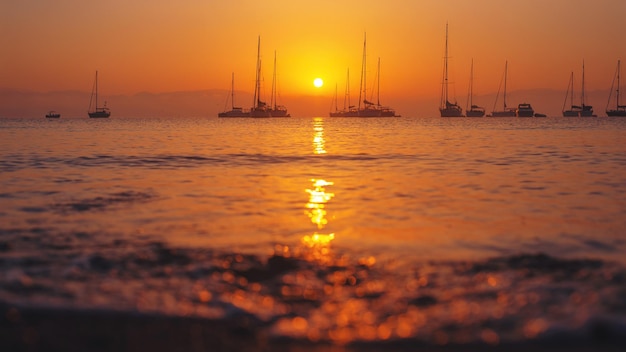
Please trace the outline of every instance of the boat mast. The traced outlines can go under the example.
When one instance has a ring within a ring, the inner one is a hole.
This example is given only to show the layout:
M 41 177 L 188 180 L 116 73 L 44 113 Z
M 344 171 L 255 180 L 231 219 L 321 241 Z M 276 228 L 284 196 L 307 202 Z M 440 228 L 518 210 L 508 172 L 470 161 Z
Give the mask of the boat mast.
M 362 62 L 361 78 L 360 85 L 359 98 L 358 109 L 360 110 L 362 100 L 366 100 L 366 34 L 365 32 L 364 37 L 363 53 Z
M 335 102 L 335 112 L 339 111 L 338 110 L 338 85 L 336 82 Z
M 448 102 L 448 23 L 446 23 L 445 49 L 444 54 L 444 78 L 443 87 L 441 107 L 443 108 L 447 108 Z
M 378 59 L 377 79 L 377 105 L 380 106 L 380 56 Z
M 256 76 L 255 85 L 255 89 L 253 105 L 254 108 L 258 107 L 258 102 L 260 99 L 260 46 L 260 35 L 258 38 L 257 59 Z
M 277 108 L 276 95 L 276 89 L 277 91 L 276 84 L 276 51 L 275 49 L 273 74 L 272 87 L 272 95 L 270 105 L 271 107 L 272 105 L 275 110 Z
M 506 100 L 506 89 L 507 85 L 508 67 L 508 61 L 509 60 L 505 61 L 505 69 L 504 82 L 503 101 L 504 105 L 504 109 L 505 111 L 507 107 Z
M 584 108 L 585 106 L 585 70 L 584 61 L 583 59 L 582 68 L 582 74 L 581 99 L 581 108 Z
M 344 98 L 344 110 L 345 112 L 348 107 L 348 110 L 351 104 L 350 99 L 350 85 L 349 76 L 350 78 L 349 71 L 349 67 L 347 70 L 346 86 Z M 346 101 L 348 105 L 346 107 Z
M 621 64 L 621 60 L 618 60 L 617 73 L 617 82 L 616 97 L 617 107 L 618 111 L 620 107 L 619 97 L 620 99 L 620 78 Z
M 232 73 L 231 86 L 231 105 L 232 109 L 230 110 L 234 110 L 235 105 L 234 104 L 234 72 Z
M 95 108 L 97 112 L 98 106 L 98 71 L 96 71 L 95 80 Z
M 474 69 L 473 58 L 471 60 L 470 78 L 469 93 L 469 97 L 468 102 L 469 100 L 469 106 L 466 106 L 466 110 L 469 111 L 473 109 L 473 73 Z
M 574 81 L 573 83 L 574 75 L 573 71 L 572 70 L 570 77 L 569 83 L 568 84 L 567 91 L 565 99 L 563 106 L 562 111 L 565 111 L 566 103 L 567 105 L 567 101 L 568 95 L 570 98 L 570 106 L 573 107 L 573 87 Z

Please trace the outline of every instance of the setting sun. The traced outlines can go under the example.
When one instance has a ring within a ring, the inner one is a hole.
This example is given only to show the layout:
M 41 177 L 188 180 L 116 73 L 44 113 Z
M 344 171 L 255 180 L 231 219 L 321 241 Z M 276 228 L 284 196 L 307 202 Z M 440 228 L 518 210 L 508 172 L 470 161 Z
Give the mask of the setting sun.
M 323 81 L 321 78 L 315 78 L 313 82 L 314 86 L 318 88 L 322 87 L 324 82 Z

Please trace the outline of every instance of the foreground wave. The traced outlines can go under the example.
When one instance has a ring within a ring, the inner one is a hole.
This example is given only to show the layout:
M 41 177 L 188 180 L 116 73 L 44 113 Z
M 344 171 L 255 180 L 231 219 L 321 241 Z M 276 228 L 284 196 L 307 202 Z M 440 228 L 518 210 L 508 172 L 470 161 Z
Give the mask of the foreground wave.
M 154 350 L 287 350 L 295 346 L 317 350 L 336 345 L 348 350 L 409 349 L 421 346 L 430 350 L 453 350 L 474 347 L 497 347 L 506 350 L 531 348 L 570 347 L 573 351 L 626 346 L 626 268 L 603 260 L 559 258 L 539 253 L 530 253 L 468 261 L 377 260 L 373 257 L 352 257 L 329 246 L 329 242 L 306 241 L 294 246 L 276 244 L 271 255 L 262 256 L 195 248 L 175 248 L 149 238 L 129 240 L 107 238 L 87 232 L 69 233 L 46 228 L 4 229 L 0 231 L 0 308 L 1 312 L 0 339 L 3 350 Z

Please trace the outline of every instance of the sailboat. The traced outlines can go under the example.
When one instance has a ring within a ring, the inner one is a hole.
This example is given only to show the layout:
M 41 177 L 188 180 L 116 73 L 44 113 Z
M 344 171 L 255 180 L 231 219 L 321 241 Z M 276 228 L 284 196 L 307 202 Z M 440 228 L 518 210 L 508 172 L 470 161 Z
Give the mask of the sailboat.
M 88 113 L 89 118 L 107 118 L 111 115 L 110 110 L 106 106 L 106 101 L 103 107 L 98 107 L 98 71 L 96 71 L 94 85 L 92 91 Z M 94 102 L 94 96 L 95 98 L 95 102 L 94 106 L 96 108 L 92 111 L 92 102 Z
M 573 98 L 574 90 L 573 92 L 574 78 L 574 74 L 572 70 L 570 77 L 566 94 L 565 100 L 563 106 L 562 113 L 564 117 L 576 117 L 580 116 L 580 112 L 582 111 L 581 107 L 573 104 Z M 568 96 L 570 99 L 570 106 L 571 106 L 570 110 L 565 110 L 565 105 L 566 107 Z
M 474 66 L 472 58 L 471 65 L 470 78 L 470 82 L 468 96 L 468 106 L 466 106 L 466 113 L 467 117 L 483 117 L 485 114 L 485 108 L 473 104 L 473 76 Z
M 516 117 L 516 109 L 507 107 L 506 98 L 507 79 L 508 73 L 508 61 L 505 62 L 504 81 L 503 104 L 503 110 L 499 111 L 495 111 L 500 90 L 499 88 L 496 97 L 496 101 L 495 101 L 493 110 L 490 116 L 493 117 Z
M 276 52 L 275 50 L 274 61 L 273 77 L 272 86 L 272 93 L 269 112 L 272 117 L 289 117 L 291 116 L 288 112 L 286 107 L 281 105 L 277 105 L 277 83 L 276 74 L 277 76 L 276 69 Z
M 606 112 L 608 116 L 626 117 L 626 105 L 620 105 L 620 73 L 621 69 L 620 64 L 620 60 L 618 60 L 617 65 L 616 74 L 614 77 L 613 82 L 611 88 L 611 92 L 609 96 L 609 99 L 607 103 Z M 615 76 L 617 79 L 617 86 L 615 91 L 616 95 L 616 105 L 615 109 L 609 109 L 609 106 L 615 82 Z
M 449 81 L 448 80 L 448 25 L 446 22 L 446 28 L 445 51 L 444 60 L 443 79 L 442 86 L 441 103 L 439 108 L 441 117 L 464 117 L 462 109 L 456 102 L 452 103 L 449 101 L 448 88 Z
M 358 113 L 357 108 L 350 103 L 350 79 L 349 68 L 347 72 L 346 84 L 344 98 L 343 109 L 339 110 L 337 105 L 338 101 L 337 89 L 335 96 L 335 112 L 329 112 L 329 117 L 357 117 Z
M 261 70 L 260 47 L 260 35 L 258 39 L 257 58 L 256 74 L 255 83 L 255 90 L 254 95 L 253 106 L 250 110 L 250 117 L 271 117 L 270 112 L 268 107 L 266 103 L 262 101 L 260 97 L 261 86 Z
M 380 58 L 378 58 L 377 73 L 377 101 L 374 106 L 370 106 L 370 110 L 378 112 L 374 116 L 385 117 L 400 117 L 400 115 L 397 115 L 394 109 L 390 108 L 391 107 L 381 105 L 380 100 Z
M 380 57 L 378 61 L 377 78 L 377 102 L 375 103 L 367 100 L 366 52 L 366 36 L 365 34 L 364 39 L 360 86 L 358 107 L 349 106 L 347 110 L 344 105 L 344 110 L 329 113 L 331 117 L 399 117 L 391 107 L 380 105 Z M 346 90 L 346 95 L 349 96 L 349 87 Z M 348 81 L 345 87 L 348 87 L 349 83 Z
M 231 110 L 218 113 L 218 117 L 250 117 L 250 115 L 249 111 L 245 111 L 244 109 L 240 107 L 236 107 L 234 104 L 234 73 L 232 73 L 230 101 L 231 101 Z M 228 103 L 228 99 L 226 103 L 227 104 Z
M 581 98 L 581 105 L 582 111 L 581 109 L 580 116 L 583 117 L 594 117 L 598 116 L 593 113 L 593 107 L 585 104 L 585 67 L 584 62 L 583 60 L 582 67 L 582 77 Z
M 571 75 L 570 80 L 563 107 L 563 116 L 566 117 L 595 117 L 592 106 L 585 104 L 585 73 L 584 62 L 583 60 L 582 71 L 582 78 L 581 101 L 581 105 L 574 105 L 573 101 L 574 89 L 573 91 L 574 81 L 574 75 L 572 71 Z M 565 107 L 568 96 L 570 99 L 570 110 L 565 110 Z

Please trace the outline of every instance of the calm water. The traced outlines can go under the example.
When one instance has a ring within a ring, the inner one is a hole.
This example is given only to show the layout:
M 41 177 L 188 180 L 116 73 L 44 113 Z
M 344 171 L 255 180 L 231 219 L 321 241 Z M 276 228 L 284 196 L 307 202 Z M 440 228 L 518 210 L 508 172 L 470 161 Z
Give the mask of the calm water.
M 626 255 L 626 119 L 595 118 L 591 119 L 445 119 L 433 118 L 359 119 L 302 118 L 280 119 L 70 119 L 48 120 L 42 119 L 0 119 L 0 301 L 31 306 L 98 308 L 227 319 L 238 312 L 250 313 L 271 336 L 288 336 L 309 341 L 351 342 L 412 339 L 435 344 L 479 342 L 491 344 L 539 339 L 592 338 L 599 326 L 612 331 L 626 332 Z

